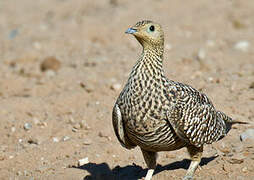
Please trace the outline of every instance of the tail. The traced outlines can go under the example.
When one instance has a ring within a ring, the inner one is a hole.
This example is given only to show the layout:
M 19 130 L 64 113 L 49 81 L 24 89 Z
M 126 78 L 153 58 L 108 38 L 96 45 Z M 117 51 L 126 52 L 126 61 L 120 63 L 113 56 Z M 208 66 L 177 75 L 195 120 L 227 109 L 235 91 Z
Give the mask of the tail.
M 217 118 L 218 118 L 222 119 L 225 123 L 226 127 L 225 128 L 225 134 L 219 139 L 221 139 L 231 130 L 232 126 L 232 125 L 237 124 L 250 124 L 247 122 L 242 121 L 234 120 L 233 119 L 222 112 L 221 111 L 217 111 Z

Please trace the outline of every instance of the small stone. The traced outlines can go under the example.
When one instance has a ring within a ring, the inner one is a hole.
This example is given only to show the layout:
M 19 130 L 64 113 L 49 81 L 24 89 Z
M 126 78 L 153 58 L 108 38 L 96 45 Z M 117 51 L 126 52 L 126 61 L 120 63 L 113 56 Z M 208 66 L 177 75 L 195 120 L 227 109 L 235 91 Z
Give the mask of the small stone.
M 242 164 L 244 162 L 244 158 L 241 156 L 234 156 L 229 159 L 226 160 L 231 164 Z
M 246 141 L 248 139 L 254 141 L 254 129 L 247 129 L 245 132 L 241 133 L 240 138 L 241 141 Z
M 88 145 L 92 144 L 91 140 L 87 139 L 83 142 L 84 145 Z
M 110 0 L 110 4 L 114 6 L 117 6 L 118 4 L 118 0 Z
M 15 127 L 11 127 L 11 131 L 13 134 L 16 130 L 16 128 Z
M 83 129 L 87 130 L 91 129 L 89 125 L 87 124 L 85 120 L 82 120 L 79 124 L 81 129 Z
M 59 142 L 59 139 L 56 137 L 51 138 L 53 139 L 53 142 Z
M 28 176 L 28 171 L 26 170 L 24 170 L 24 176 Z
M 47 70 L 46 72 L 46 76 L 50 78 L 55 76 L 56 74 L 56 72 L 52 70 Z
M 75 122 L 74 118 L 71 116 L 70 115 L 68 123 L 70 124 L 74 124 Z
M 99 132 L 98 135 L 100 137 L 106 137 L 106 135 L 105 135 L 101 132 Z
M 166 44 L 165 47 L 166 50 L 171 50 L 172 49 L 172 45 L 170 44 Z
M 32 128 L 32 124 L 28 123 L 25 123 L 24 125 L 24 129 L 27 131 L 31 129 Z
M 34 124 L 38 125 L 39 123 L 40 125 L 40 121 L 37 117 L 33 117 L 33 120 Z
M 204 49 L 200 49 L 198 52 L 197 57 L 198 60 L 204 60 L 206 57 L 206 53 Z
M 42 62 L 40 66 L 41 71 L 49 71 L 47 70 L 58 71 L 60 68 L 61 64 L 59 60 L 56 57 L 52 56 L 48 56 L 50 57 L 46 57 Z
M 77 124 L 74 124 L 73 128 L 77 129 L 77 130 L 81 128 L 80 123 L 75 123 Z
M 29 144 L 36 144 L 36 145 L 40 144 L 38 139 L 34 137 L 31 137 L 28 141 Z
M 250 89 L 254 89 L 254 82 L 252 82 L 249 87 Z
M 22 172 L 21 171 L 17 171 L 16 175 L 19 176 L 23 175 L 22 174 Z
M 82 88 L 88 93 L 90 93 L 94 91 L 94 87 L 90 84 L 89 85 L 82 82 L 80 82 L 80 84 L 81 88 Z
M 6 159 L 5 156 L 1 155 L 0 156 L 0 161 L 2 161 Z
M 246 173 L 248 170 L 248 168 L 246 166 L 242 168 L 242 172 Z
M 232 22 L 233 27 L 237 29 L 239 29 L 246 28 L 246 24 L 244 24 L 241 20 L 237 19 L 233 19 Z
M 109 136 L 101 132 L 99 132 L 98 135 L 99 137 L 103 137 L 109 140 L 110 141 L 113 139 Z
M 121 84 L 116 83 L 116 84 L 111 85 L 110 88 L 115 91 L 117 91 L 121 89 Z
M 238 42 L 234 45 L 234 48 L 237 50 L 239 50 L 243 52 L 247 52 L 249 48 L 250 44 L 248 41 L 240 41 Z
M 215 81 L 214 80 L 214 78 L 212 77 L 208 77 L 208 81 L 211 82 Z
M 70 140 L 70 137 L 69 136 L 65 136 L 61 139 L 64 141 L 66 141 Z
M 78 160 L 78 166 L 82 166 L 89 163 L 88 157 Z
M 72 132 L 77 132 L 78 130 L 79 129 L 73 128 L 72 127 Z
M 222 145 L 217 147 L 219 150 L 220 151 L 225 154 L 229 154 L 231 151 L 230 147 L 226 146 L 223 144 Z

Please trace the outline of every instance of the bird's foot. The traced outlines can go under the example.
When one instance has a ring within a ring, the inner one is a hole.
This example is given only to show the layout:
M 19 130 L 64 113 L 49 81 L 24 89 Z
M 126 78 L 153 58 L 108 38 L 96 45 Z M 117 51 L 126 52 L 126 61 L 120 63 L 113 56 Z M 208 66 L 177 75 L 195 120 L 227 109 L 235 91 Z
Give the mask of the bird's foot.
M 185 176 L 184 176 L 182 180 L 193 180 L 193 176 L 187 175 Z

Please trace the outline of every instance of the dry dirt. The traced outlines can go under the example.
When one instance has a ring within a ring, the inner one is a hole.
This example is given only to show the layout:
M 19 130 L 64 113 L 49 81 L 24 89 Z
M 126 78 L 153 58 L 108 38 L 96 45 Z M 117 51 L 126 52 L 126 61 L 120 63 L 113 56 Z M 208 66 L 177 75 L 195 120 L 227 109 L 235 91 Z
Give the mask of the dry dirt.
M 128 150 L 121 147 L 114 134 L 111 122 L 111 111 L 115 101 L 141 51 L 141 47 L 132 36 L 123 34 L 126 29 L 141 19 L 150 19 L 162 24 L 165 32 L 165 57 L 164 66 L 167 76 L 171 79 L 186 83 L 206 93 L 211 99 L 216 107 L 236 119 L 249 122 L 254 122 L 254 0 L 215 0 L 211 1 L 195 0 L 191 1 L 177 0 L 142 0 L 138 1 L 116 0 L 77 0 L 73 1 L 67 0 L 1 0 L 0 5 L 0 135 L 0 179 L 16 180 L 59 179 L 101 179 L 141 179 L 147 171 L 140 149 Z M 249 125 L 236 125 L 224 139 L 211 145 L 206 146 L 200 169 L 196 173 L 195 179 L 222 180 L 254 180 L 254 141 L 240 141 L 240 134 L 254 125 Z M 157 170 L 153 178 L 154 180 L 179 179 L 184 175 L 189 163 L 186 148 L 178 151 L 160 153 Z M 86 157 L 89 159 L 89 163 L 78 167 L 78 160 Z M 45 65 L 45 59 L 50 59 Z

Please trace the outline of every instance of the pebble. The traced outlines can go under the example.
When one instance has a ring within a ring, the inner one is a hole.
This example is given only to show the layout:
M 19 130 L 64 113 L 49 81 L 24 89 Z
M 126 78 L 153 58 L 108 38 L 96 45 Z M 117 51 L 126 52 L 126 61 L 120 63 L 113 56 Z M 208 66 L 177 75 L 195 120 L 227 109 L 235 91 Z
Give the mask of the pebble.
M 237 50 L 239 50 L 243 52 L 247 52 L 249 48 L 250 44 L 248 41 L 240 41 L 238 42 L 234 45 L 234 48 Z
M 200 49 L 198 52 L 197 57 L 198 60 L 204 60 L 206 57 L 206 53 L 204 49 Z
M 46 76 L 50 78 L 55 76 L 56 74 L 56 72 L 52 70 L 47 70 L 46 72 Z
M 241 133 L 240 138 L 241 141 L 246 141 L 248 139 L 254 141 L 254 129 L 247 129 L 245 132 Z
M 252 82 L 249 87 L 250 89 L 254 89 L 254 82 Z
M 235 154 L 237 155 L 234 155 L 228 159 L 226 160 L 231 164 L 242 164 L 244 161 L 244 156 L 240 154 Z
M 6 159 L 5 156 L 0 155 L 0 161 L 2 161 Z
M 242 168 L 243 173 L 244 172 L 247 172 L 248 170 L 248 168 L 246 166 Z
M 34 144 L 39 145 L 40 143 L 38 139 L 34 137 L 31 137 L 27 142 L 30 144 Z
M 17 171 L 16 174 L 17 176 L 21 176 L 22 174 L 22 172 L 21 171 Z
M 101 132 L 100 133 L 99 131 L 98 136 L 101 137 L 108 139 L 110 141 L 113 139 L 109 136 Z
M 61 139 L 64 141 L 66 141 L 70 140 L 70 137 L 69 136 L 65 136 Z
M 60 69 L 61 65 L 60 61 L 55 57 L 53 56 L 48 56 L 50 57 L 46 57 L 42 62 L 40 66 L 41 71 L 49 71 L 47 70 L 58 71 Z
M 165 47 L 166 50 L 171 50 L 172 49 L 172 45 L 170 44 L 166 44 Z
M 78 130 L 79 129 L 73 128 L 72 127 L 72 132 L 77 132 Z
M 114 84 L 109 87 L 113 90 L 117 91 L 121 89 L 121 84 L 117 83 Z
M 33 117 L 33 120 L 34 124 L 38 125 L 39 123 L 40 125 L 40 121 L 37 117 Z
M 70 115 L 68 123 L 70 124 L 74 124 L 75 122 L 74 118 L 71 116 Z
M 59 139 L 56 137 L 51 138 L 53 139 L 53 142 L 59 142 Z
M 85 120 L 82 120 L 79 124 L 81 129 L 83 129 L 88 130 L 92 128 L 87 124 Z
M 83 143 L 83 145 L 88 145 L 92 144 L 92 141 L 88 139 L 86 139 Z
M 95 88 L 90 84 L 86 84 L 82 82 L 79 83 L 82 88 L 88 93 L 89 93 L 93 92 Z
M 78 165 L 81 166 L 82 166 L 89 163 L 88 157 L 78 160 Z
M 73 125 L 73 128 L 77 129 L 77 130 L 81 128 L 80 123 L 77 123 Z
M 16 128 L 15 127 L 11 127 L 11 131 L 12 133 L 16 131 Z
M 25 123 L 24 125 L 24 129 L 27 131 L 31 129 L 32 128 L 32 124 L 28 123 Z

